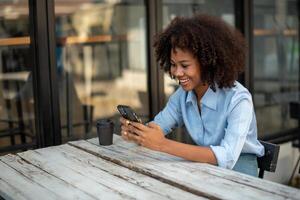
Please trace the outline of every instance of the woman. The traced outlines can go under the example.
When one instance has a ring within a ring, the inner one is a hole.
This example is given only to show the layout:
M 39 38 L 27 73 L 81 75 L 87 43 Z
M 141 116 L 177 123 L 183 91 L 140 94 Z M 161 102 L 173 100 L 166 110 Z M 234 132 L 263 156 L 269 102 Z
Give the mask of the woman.
M 190 18 L 176 17 L 165 30 L 158 34 L 154 46 L 157 60 L 167 73 L 179 81 L 180 86 L 170 98 L 165 108 L 157 114 L 153 121 L 146 125 L 129 121 L 121 118 L 122 138 L 132 141 L 150 149 L 167 153 L 192 161 L 208 163 L 252 175 L 257 177 L 257 156 L 262 156 L 264 152 L 263 146 L 257 141 L 257 127 L 252 98 L 248 90 L 236 81 L 245 64 L 245 41 L 241 34 L 221 20 L 215 17 L 204 15 L 197 15 Z M 184 126 L 197 145 L 185 144 L 167 139 L 165 135 L 171 132 L 174 127 Z

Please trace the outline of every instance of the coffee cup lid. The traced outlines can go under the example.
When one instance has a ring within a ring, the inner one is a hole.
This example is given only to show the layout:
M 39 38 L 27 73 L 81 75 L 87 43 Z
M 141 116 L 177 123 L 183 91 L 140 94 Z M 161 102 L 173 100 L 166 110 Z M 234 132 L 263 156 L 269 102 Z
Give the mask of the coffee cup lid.
M 112 120 L 108 119 L 101 119 L 97 121 L 96 125 L 99 126 L 113 126 L 114 124 Z

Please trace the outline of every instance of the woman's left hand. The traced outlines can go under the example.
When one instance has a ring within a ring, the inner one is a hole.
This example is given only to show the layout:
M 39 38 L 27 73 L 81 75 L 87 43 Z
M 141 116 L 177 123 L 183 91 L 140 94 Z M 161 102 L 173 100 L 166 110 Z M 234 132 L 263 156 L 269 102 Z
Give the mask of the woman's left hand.
M 131 132 L 136 133 L 136 135 L 134 135 L 135 139 L 140 145 L 156 151 L 161 151 L 162 148 L 166 139 L 160 127 L 156 124 L 152 122 L 147 125 L 147 126 L 140 123 L 132 122 L 130 122 L 129 127 L 129 128 Z

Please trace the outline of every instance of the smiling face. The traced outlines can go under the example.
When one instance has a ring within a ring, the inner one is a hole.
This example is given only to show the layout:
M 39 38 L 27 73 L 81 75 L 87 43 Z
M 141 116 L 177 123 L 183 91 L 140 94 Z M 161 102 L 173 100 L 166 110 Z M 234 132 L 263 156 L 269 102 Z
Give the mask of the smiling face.
M 201 74 L 200 65 L 199 61 L 188 51 L 185 51 L 178 48 L 171 50 L 171 65 L 170 69 L 171 75 L 178 79 L 179 83 L 185 91 L 188 91 L 195 90 L 196 93 L 198 97 L 201 97 L 208 87 L 202 83 L 200 75 Z

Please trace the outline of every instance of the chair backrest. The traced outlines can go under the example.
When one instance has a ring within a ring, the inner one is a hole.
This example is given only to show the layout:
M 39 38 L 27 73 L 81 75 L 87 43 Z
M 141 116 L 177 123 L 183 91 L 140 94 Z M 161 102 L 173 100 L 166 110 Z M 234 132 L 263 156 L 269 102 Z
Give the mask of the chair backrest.
M 260 143 L 264 146 L 265 150 L 265 155 L 257 158 L 258 161 L 259 175 L 260 178 L 263 178 L 264 174 L 264 170 L 265 171 L 275 172 L 277 164 L 280 147 L 279 145 L 278 145 L 263 141 L 260 141 Z

